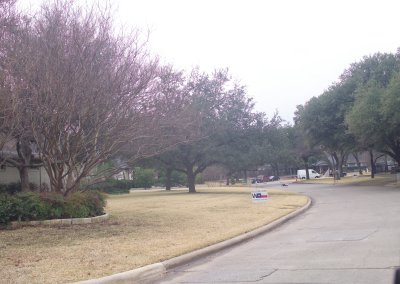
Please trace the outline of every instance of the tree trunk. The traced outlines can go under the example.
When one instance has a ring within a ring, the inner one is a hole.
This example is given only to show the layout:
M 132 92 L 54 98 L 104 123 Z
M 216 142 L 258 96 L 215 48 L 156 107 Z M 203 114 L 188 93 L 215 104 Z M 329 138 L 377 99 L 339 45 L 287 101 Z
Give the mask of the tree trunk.
M 64 195 L 64 196 L 68 196 L 68 195 L 73 193 L 77 191 L 78 191 L 79 187 L 78 188 L 78 184 L 75 184 L 70 187 L 65 188 Z
M 275 165 L 275 170 L 274 171 L 276 176 L 279 176 L 279 165 L 277 162 Z
M 29 182 L 29 176 L 28 171 L 30 164 L 31 166 L 32 151 L 30 143 L 28 139 L 22 139 L 18 141 L 17 140 L 16 147 L 17 152 L 19 159 L 20 157 L 21 162 L 19 166 L 17 166 L 19 172 L 21 184 L 21 188 L 23 192 L 27 192 L 30 191 Z
M 347 160 L 347 154 L 345 152 L 341 152 L 340 155 L 340 157 L 338 167 L 338 173 L 340 178 L 344 176 L 343 173 L 343 165 L 345 165 Z
M 23 192 L 27 192 L 30 191 L 29 180 L 28 167 L 22 166 L 18 168 L 19 173 L 20 177 L 21 185 L 21 189 Z
M 189 193 L 196 193 L 195 185 L 195 181 L 196 175 L 194 174 L 193 167 L 188 167 L 187 170 L 187 180 L 189 191 Z
M 74 175 L 71 171 L 67 176 L 66 179 L 66 186 L 65 186 L 67 191 L 71 192 L 75 191 L 76 184 L 74 184 L 75 180 Z
M 226 180 L 226 186 L 229 186 L 230 184 L 230 177 L 231 176 L 227 175 Z
M 374 159 L 373 152 L 372 150 L 369 151 L 370 155 L 371 171 L 371 178 L 374 178 L 375 176 L 375 172 L 376 172 Z
M 244 183 L 247 184 L 248 177 L 247 174 L 247 170 L 244 170 L 243 175 L 244 173 Z
M 172 169 L 170 168 L 166 168 L 166 173 L 165 188 L 168 191 L 172 190 L 171 189 L 171 179 Z
M 333 168 L 334 172 L 333 175 L 335 180 L 340 180 L 339 163 L 339 159 L 336 152 L 335 151 L 332 155 L 334 164 L 334 170 Z
M 306 179 L 308 180 L 310 179 L 309 174 L 309 168 L 308 161 L 308 157 L 303 157 L 304 165 L 305 165 L 306 175 Z
M 353 153 L 353 155 L 356 161 L 358 169 L 360 175 L 364 174 L 362 173 L 361 164 L 359 160 L 358 153 Z
M 388 171 L 388 166 L 387 155 L 385 155 L 385 173 L 389 172 Z
M 386 155 L 387 154 L 396 161 L 399 166 L 400 164 L 400 141 L 393 142 L 395 143 L 390 144 L 389 149 L 391 150 L 383 151 Z
M 54 190 L 55 192 L 63 194 L 65 196 L 67 196 L 67 193 L 64 187 L 61 174 L 58 172 L 57 171 L 57 176 L 55 177 Z

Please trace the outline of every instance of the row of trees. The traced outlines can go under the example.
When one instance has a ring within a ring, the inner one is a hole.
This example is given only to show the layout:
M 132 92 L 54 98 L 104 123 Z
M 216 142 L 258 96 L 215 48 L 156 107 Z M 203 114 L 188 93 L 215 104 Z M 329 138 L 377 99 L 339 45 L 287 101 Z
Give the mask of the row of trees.
M 289 134 L 292 128 L 284 123 L 277 113 L 270 121 L 261 113 L 254 111 L 254 102 L 246 96 L 245 87 L 232 83 L 225 69 L 210 76 L 194 70 L 188 77 L 177 80 L 181 83 L 175 85 L 175 92 L 184 91 L 185 103 L 190 111 L 186 115 L 192 120 L 197 122 L 197 128 L 188 128 L 182 131 L 186 137 L 198 137 L 189 143 L 182 143 L 168 149 L 161 154 L 144 161 L 145 166 L 157 168 L 159 172 L 164 173 L 166 189 L 170 189 L 172 185 L 172 173 L 177 172 L 183 173 L 187 178 L 187 184 L 190 192 L 195 192 L 195 181 L 197 176 L 210 166 L 218 165 L 224 168 L 228 177 L 235 175 L 246 175 L 247 170 L 269 163 L 279 172 L 279 167 L 289 163 L 295 159 Z
M 370 155 L 370 160 L 372 167 L 372 176 L 374 178 L 376 158 L 373 153 L 383 153 L 391 157 L 400 165 L 400 118 L 398 111 L 400 104 L 400 52 L 395 54 L 379 53 L 365 57 L 359 62 L 354 63 L 340 76 L 339 81 L 333 84 L 321 95 L 310 100 L 303 106 L 298 106 L 295 116 L 295 127 L 303 137 L 304 145 L 303 150 L 305 162 L 316 150 L 321 150 L 327 154 L 337 173 L 337 178 L 340 178 L 343 166 L 349 154 L 353 154 L 358 162 L 358 153 L 368 151 Z
M 196 175 L 212 164 L 219 164 L 225 168 L 228 176 L 269 163 L 278 176 L 282 168 L 308 168 L 311 163 L 321 159 L 329 162 L 336 178 L 340 179 L 348 157 L 352 153 L 360 168 L 359 154 L 365 152 L 370 152 L 371 177 L 374 177 L 376 160 L 383 155 L 388 155 L 400 165 L 400 117 L 397 110 L 400 106 L 400 51 L 395 54 L 383 54 L 379 53 L 365 57 L 359 62 L 354 63 L 340 76 L 339 81 L 333 84 L 321 95 L 310 100 L 304 105 L 299 105 L 295 114 L 293 126 L 287 124 L 277 115 L 268 121 L 263 114 L 253 112 L 250 102 L 239 96 L 237 101 L 223 99 L 219 105 L 226 107 L 225 116 L 229 118 L 225 121 L 219 117 L 217 121 L 209 120 L 204 125 L 206 139 L 194 143 L 181 145 L 157 158 L 167 173 L 176 170 L 187 174 L 190 191 L 194 191 L 194 180 Z M 241 93 L 242 89 L 236 87 L 237 94 Z
M 227 70 L 218 70 L 211 74 L 204 73 L 196 68 L 188 72 L 176 70 L 171 66 L 161 65 L 156 58 L 148 53 L 145 42 L 140 40 L 140 32 L 116 34 L 109 11 L 93 7 L 83 9 L 69 1 L 58 1 L 43 5 L 35 16 L 22 15 L 17 11 L 13 0 L 0 0 L 0 37 L 0 134 L 1 162 L 16 167 L 20 172 L 22 190 L 29 191 L 29 180 L 28 169 L 34 166 L 44 166 L 50 180 L 50 190 L 67 195 L 82 188 L 82 184 L 93 183 L 118 171 L 121 163 L 114 163 L 114 167 L 98 167 L 106 161 L 115 160 L 132 165 L 140 159 L 152 157 L 150 163 L 165 171 L 167 188 L 170 188 L 170 178 L 173 170 L 186 174 L 189 192 L 195 192 L 195 177 L 211 165 L 218 164 L 224 166 L 230 175 L 255 167 L 269 161 L 277 168 L 288 151 L 282 149 L 291 145 L 287 133 L 289 129 L 277 115 L 268 121 L 263 113 L 254 111 L 254 102 L 247 96 L 245 87 L 233 82 Z M 11 141 L 15 151 L 8 151 L 3 147 Z
M 277 174 L 284 168 L 308 167 L 311 158 L 323 153 L 328 156 L 339 176 L 347 156 L 352 152 L 357 159 L 359 151 L 371 152 L 371 161 L 375 161 L 374 152 L 386 153 L 400 162 L 399 117 L 396 111 L 399 103 L 397 92 L 400 87 L 399 54 L 376 54 L 351 65 L 342 75 L 339 81 L 331 86 L 320 96 L 297 108 L 294 127 L 287 124 L 277 114 L 270 119 L 255 111 L 252 99 L 247 96 L 245 87 L 233 81 L 227 70 L 217 70 L 210 75 L 195 68 L 188 72 L 161 65 L 156 58 L 148 53 L 147 48 L 138 31 L 117 34 L 109 12 L 95 7 L 83 9 L 67 1 L 57 1 L 43 6 L 35 16 L 20 15 L 13 0 L 0 0 L 0 134 L 1 162 L 19 169 L 23 190 L 29 190 L 28 169 L 33 166 L 43 166 L 48 174 L 51 190 L 67 195 L 82 188 L 83 183 L 88 184 L 119 171 L 120 164 L 135 164 L 139 159 L 148 158 L 146 163 L 165 172 L 166 188 L 171 188 L 171 175 L 176 171 L 186 174 L 189 192 L 195 192 L 195 177 L 211 165 L 223 165 L 229 177 L 269 163 Z M 124 161 L 111 167 L 98 167 L 108 160 Z M 9 141 L 14 141 L 15 151 L 6 151 Z

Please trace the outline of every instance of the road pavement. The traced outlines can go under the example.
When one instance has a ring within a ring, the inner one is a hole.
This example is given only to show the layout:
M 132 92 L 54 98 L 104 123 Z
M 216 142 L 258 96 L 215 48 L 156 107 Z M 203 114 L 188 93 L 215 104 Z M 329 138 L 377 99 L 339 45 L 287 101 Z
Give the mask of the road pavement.
M 389 187 L 375 187 L 292 184 L 284 189 L 304 193 L 313 199 L 313 205 L 308 211 L 274 230 L 236 247 L 228 249 L 168 272 L 159 283 L 351 283 L 393 283 L 395 269 L 400 266 L 400 189 Z M 270 188 L 278 185 L 265 185 Z

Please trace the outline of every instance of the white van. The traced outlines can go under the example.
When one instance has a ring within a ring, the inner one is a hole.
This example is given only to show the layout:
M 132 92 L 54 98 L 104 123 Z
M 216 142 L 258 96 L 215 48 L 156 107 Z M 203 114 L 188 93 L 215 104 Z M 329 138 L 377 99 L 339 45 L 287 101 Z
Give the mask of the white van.
M 300 170 L 298 170 L 297 173 L 297 178 L 300 179 L 306 179 L 306 170 L 304 169 Z M 309 178 L 319 178 L 320 176 L 320 174 L 316 172 L 316 171 L 312 169 L 308 169 L 309 174 Z

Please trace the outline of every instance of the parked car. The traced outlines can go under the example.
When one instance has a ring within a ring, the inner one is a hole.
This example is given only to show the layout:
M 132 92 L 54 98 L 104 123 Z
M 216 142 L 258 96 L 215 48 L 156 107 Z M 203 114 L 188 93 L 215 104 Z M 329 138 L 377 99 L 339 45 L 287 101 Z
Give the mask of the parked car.
M 321 175 L 312 169 L 308 169 L 309 177 L 310 178 L 319 178 L 320 176 Z M 304 169 L 300 170 L 298 170 L 297 173 L 297 178 L 302 179 L 306 179 L 306 170 Z
M 269 181 L 276 181 L 280 180 L 280 177 L 278 176 L 269 176 Z
M 269 177 L 268 176 L 260 175 L 251 179 L 252 184 L 259 183 L 267 182 L 269 179 Z
M 347 173 L 346 172 L 342 172 L 341 175 L 341 177 L 343 177 L 347 176 Z M 333 177 L 333 175 L 332 171 L 330 171 L 329 176 L 332 177 Z M 335 172 L 337 173 L 339 171 L 336 170 Z

